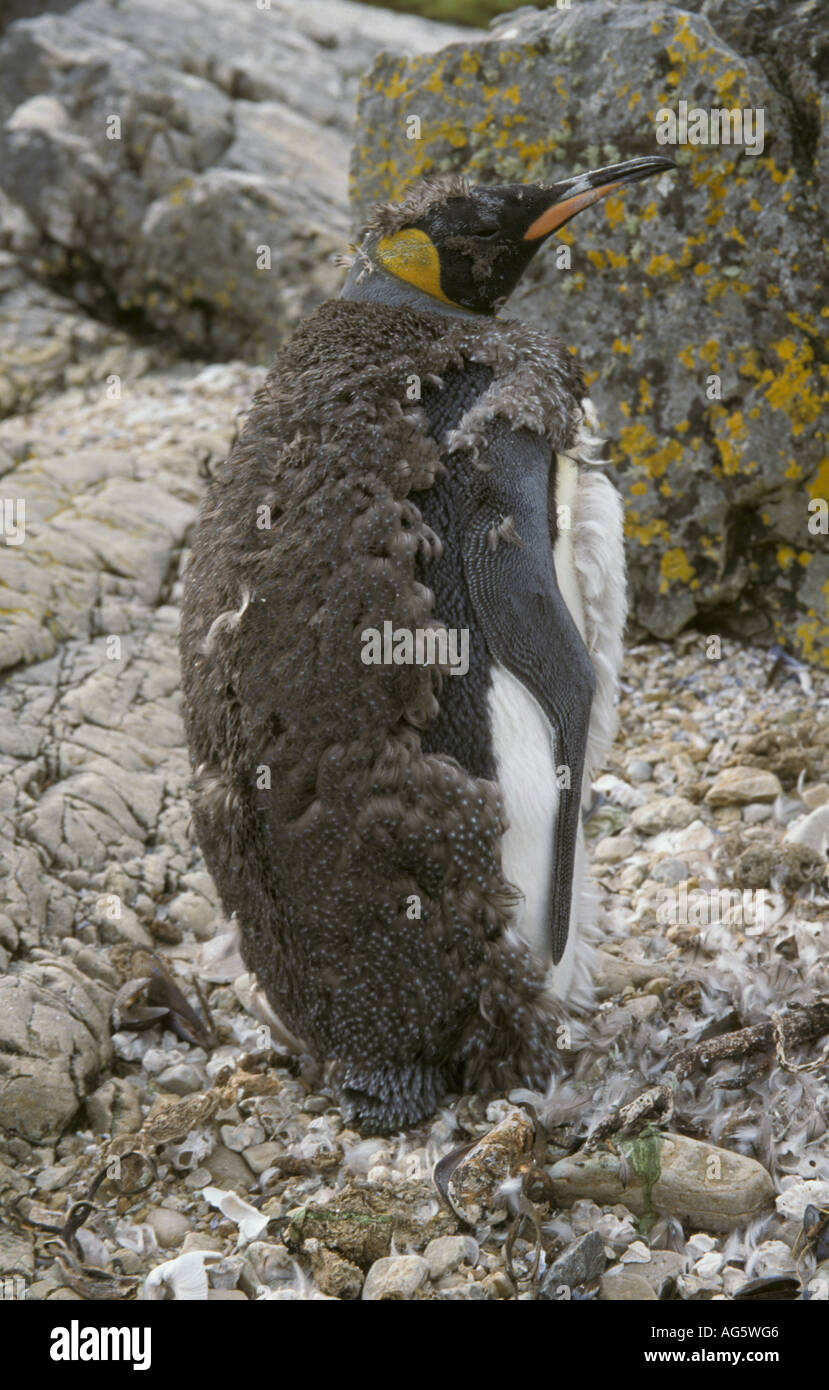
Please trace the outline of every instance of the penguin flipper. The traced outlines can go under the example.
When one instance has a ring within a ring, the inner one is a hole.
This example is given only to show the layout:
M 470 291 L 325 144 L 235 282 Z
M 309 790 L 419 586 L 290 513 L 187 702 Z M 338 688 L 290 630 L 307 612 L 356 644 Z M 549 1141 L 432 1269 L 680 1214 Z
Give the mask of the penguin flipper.
M 478 451 L 485 464 L 469 471 L 463 535 L 464 569 L 472 603 L 490 653 L 520 681 L 540 705 L 554 732 L 556 760 L 568 770 L 567 784 L 561 788 L 554 838 L 551 882 L 550 935 L 553 963 L 560 962 L 567 942 L 582 784 L 595 675 L 584 641 L 560 591 L 556 577 L 548 515 L 548 486 L 552 457 L 549 442 L 527 429 L 512 430 L 506 421 L 496 417 L 487 422 L 484 446 Z

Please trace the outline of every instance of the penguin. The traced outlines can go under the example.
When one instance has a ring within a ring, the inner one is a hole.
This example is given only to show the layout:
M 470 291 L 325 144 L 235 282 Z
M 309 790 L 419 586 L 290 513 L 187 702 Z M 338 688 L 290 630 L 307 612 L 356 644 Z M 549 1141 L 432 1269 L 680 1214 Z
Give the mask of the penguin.
M 575 356 L 559 341 L 500 312 L 535 254 L 564 223 L 612 191 L 675 166 L 652 155 L 548 184 L 474 185 L 455 173 L 412 184 L 397 202 L 376 206 L 361 234 L 340 296 L 317 307 L 282 348 L 229 456 L 212 477 L 196 524 L 184 586 L 180 636 L 185 726 L 193 770 L 192 823 L 226 911 L 238 924 L 242 957 L 259 982 L 284 1035 L 328 1063 L 347 1124 L 381 1134 L 424 1120 L 452 1090 L 547 1086 L 559 1053 L 561 1012 L 589 1001 L 590 921 L 581 817 L 584 796 L 612 737 L 626 607 L 621 500 L 598 464 L 593 418 Z

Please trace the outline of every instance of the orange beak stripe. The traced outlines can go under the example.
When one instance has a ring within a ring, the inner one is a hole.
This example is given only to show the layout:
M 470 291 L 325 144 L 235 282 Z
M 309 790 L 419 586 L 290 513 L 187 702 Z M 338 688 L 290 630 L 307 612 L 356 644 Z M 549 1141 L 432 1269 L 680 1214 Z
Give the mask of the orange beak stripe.
M 622 186 L 624 179 L 588 190 L 552 205 L 535 220 L 524 234 L 523 240 L 535 240 L 551 233 L 577 213 L 601 199 L 605 195 Z

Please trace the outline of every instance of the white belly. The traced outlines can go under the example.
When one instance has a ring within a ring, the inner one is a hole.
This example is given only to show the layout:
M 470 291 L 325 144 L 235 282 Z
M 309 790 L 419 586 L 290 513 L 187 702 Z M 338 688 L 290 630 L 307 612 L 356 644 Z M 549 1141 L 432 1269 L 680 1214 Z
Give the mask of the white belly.
M 536 700 L 516 678 L 501 665 L 494 666 L 489 697 L 489 716 L 498 779 L 508 825 L 502 841 L 502 867 L 505 878 L 521 890 L 523 901 L 518 905 L 515 927 L 545 964 L 551 959 L 549 917 L 554 830 L 560 794 L 556 785 L 554 738 L 551 726 Z
M 501 665 L 494 665 L 489 696 L 489 716 L 497 776 L 508 826 L 502 841 L 502 869 L 505 877 L 523 893 L 513 925 L 544 966 L 551 967 L 550 909 L 554 832 L 559 806 L 556 766 L 564 760 L 557 755 L 555 734 L 541 706 L 520 681 Z M 560 521 L 554 559 L 558 587 L 580 633 L 584 636 L 584 616 L 574 557 L 573 529 Z M 579 828 L 567 949 L 549 984 L 557 994 L 566 991 L 573 973 L 576 955 L 582 872 L 582 836 Z M 570 508 L 562 519 L 573 519 L 579 472 L 572 460 L 559 456 L 557 463 L 557 506 Z

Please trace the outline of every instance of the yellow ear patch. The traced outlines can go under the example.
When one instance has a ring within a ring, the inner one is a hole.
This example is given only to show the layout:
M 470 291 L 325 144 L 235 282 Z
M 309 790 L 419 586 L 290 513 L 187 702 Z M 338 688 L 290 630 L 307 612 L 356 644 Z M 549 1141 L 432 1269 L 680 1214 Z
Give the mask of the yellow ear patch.
M 410 228 L 382 238 L 378 242 L 375 253 L 378 262 L 391 274 L 409 283 L 414 287 L 449 304 L 453 303 L 443 292 L 440 282 L 440 263 L 438 251 L 425 231 Z

